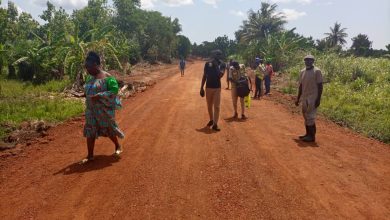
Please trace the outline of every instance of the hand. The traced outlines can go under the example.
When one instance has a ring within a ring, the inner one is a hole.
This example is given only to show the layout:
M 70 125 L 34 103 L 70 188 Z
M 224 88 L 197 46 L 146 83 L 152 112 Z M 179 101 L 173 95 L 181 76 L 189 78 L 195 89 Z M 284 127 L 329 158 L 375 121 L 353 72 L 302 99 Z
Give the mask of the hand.
M 299 100 L 296 100 L 295 103 L 296 106 L 299 106 L 299 102 L 300 104 Z
M 318 108 L 320 105 L 320 99 L 317 99 L 315 102 L 315 108 Z
M 200 96 L 203 97 L 205 96 L 205 92 L 203 88 L 201 88 L 200 92 Z

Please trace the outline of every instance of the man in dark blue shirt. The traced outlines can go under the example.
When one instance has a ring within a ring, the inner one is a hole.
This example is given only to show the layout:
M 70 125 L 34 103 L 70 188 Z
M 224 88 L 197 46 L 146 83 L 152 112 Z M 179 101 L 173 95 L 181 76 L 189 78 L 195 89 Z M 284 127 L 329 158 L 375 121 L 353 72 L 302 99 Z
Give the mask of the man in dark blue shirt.
M 183 59 L 182 57 L 179 63 L 179 66 L 181 73 L 182 78 L 184 76 L 184 72 L 186 64 L 184 57 Z
M 221 90 L 221 79 L 225 73 L 226 64 L 221 61 L 222 53 L 220 50 L 212 51 L 212 57 L 213 59 L 205 63 L 204 72 L 202 79 L 200 93 L 203 98 L 205 94 L 204 86 L 206 83 L 206 98 L 209 116 L 210 120 L 207 125 L 208 127 L 212 126 L 212 129 L 216 131 L 220 131 L 218 124 L 220 108 Z

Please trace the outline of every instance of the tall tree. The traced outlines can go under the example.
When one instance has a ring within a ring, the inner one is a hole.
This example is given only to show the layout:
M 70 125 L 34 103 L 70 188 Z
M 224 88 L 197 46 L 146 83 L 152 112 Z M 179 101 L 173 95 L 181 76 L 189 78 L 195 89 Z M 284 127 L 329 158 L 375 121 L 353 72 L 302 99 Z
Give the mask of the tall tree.
M 372 42 L 370 41 L 369 40 L 368 36 L 364 34 L 358 34 L 356 37 L 352 38 L 352 44 L 351 49 L 356 56 L 368 56 L 370 53 L 371 48 L 372 50 Z
M 324 34 L 327 36 L 326 38 L 330 46 L 330 47 L 343 46 L 346 42 L 345 38 L 349 35 L 345 32 L 346 30 L 346 28 L 341 28 L 341 23 L 337 23 L 337 21 L 334 25 L 334 27 L 330 27 L 330 32 Z
M 139 10 L 140 4 L 140 0 L 113 0 L 115 11 L 113 19 L 113 22 L 118 29 L 125 34 L 127 38 L 133 38 L 135 34 L 136 35 L 141 32 L 141 28 L 140 26 L 145 22 L 142 18 L 141 11 Z
M 107 0 L 88 0 L 88 4 L 85 8 L 75 11 L 72 15 L 73 21 L 79 28 L 79 36 L 83 36 L 87 32 L 93 29 L 97 29 L 108 26 L 111 20 L 110 13 L 107 3 Z
M 186 58 L 191 51 L 191 43 L 189 39 L 186 36 L 180 35 L 178 37 L 178 54 L 181 58 L 182 57 Z
M 248 13 L 248 20 L 243 21 L 243 23 L 240 28 L 236 33 L 237 40 L 244 43 L 256 42 L 262 39 L 265 39 L 269 34 L 280 32 L 283 28 L 283 27 L 286 22 L 284 15 L 276 12 L 277 6 L 276 4 L 270 4 L 262 1 L 260 10 L 256 11 L 250 10 Z

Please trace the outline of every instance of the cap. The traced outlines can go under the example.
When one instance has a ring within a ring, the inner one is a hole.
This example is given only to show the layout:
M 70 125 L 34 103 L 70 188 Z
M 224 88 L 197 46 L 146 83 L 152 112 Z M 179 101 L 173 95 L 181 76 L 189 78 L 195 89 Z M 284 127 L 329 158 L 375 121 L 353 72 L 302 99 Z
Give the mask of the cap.
M 309 59 L 315 60 L 314 56 L 312 55 L 306 55 L 304 58 L 304 60 Z
M 216 58 L 214 57 L 218 57 L 222 56 L 222 51 L 218 49 L 211 51 L 211 52 L 212 57 Z

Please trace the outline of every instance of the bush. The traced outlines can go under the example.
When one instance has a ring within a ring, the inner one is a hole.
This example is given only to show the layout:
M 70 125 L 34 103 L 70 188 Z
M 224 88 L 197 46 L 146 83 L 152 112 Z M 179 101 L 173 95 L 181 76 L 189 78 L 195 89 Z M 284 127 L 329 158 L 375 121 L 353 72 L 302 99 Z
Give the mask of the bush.
M 341 57 L 334 54 L 316 56 L 316 65 L 322 70 L 325 80 L 324 89 L 322 103 L 320 108 L 320 112 L 332 120 L 340 124 L 347 126 L 368 136 L 376 138 L 390 144 L 390 60 L 385 59 L 369 58 Z M 300 68 L 303 68 L 303 64 L 291 66 L 288 71 L 291 80 L 298 80 L 297 75 Z M 286 86 L 283 91 L 290 92 L 290 86 Z
M 83 112 L 84 108 L 83 102 L 79 100 L 66 100 L 57 93 L 63 91 L 65 87 L 69 85 L 70 82 L 66 80 L 62 81 L 52 81 L 43 85 L 35 86 L 30 82 L 28 83 L 23 83 L 11 80 L 9 81 L 3 79 L 0 83 L 0 125 L 5 123 L 10 124 L 16 124 L 23 121 L 38 120 L 43 120 L 51 122 L 58 122 L 79 114 Z

